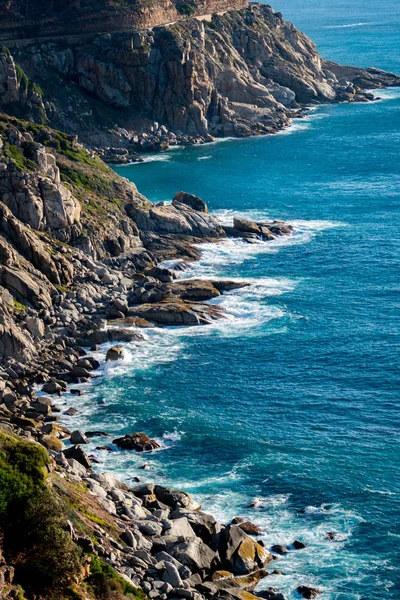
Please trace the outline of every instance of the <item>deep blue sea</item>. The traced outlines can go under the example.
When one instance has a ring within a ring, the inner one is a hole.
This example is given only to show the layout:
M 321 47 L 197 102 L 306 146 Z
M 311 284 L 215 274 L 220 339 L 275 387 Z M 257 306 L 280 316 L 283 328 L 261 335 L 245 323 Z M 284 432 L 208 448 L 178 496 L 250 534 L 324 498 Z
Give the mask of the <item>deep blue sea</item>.
M 230 318 L 210 327 L 147 332 L 148 342 L 131 346 L 128 361 L 108 371 L 85 396 L 72 400 L 80 410 L 82 428 L 103 428 L 115 435 L 141 430 L 163 441 L 164 450 L 143 456 L 122 452 L 97 452 L 102 469 L 114 469 L 129 481 L 134 476 L 164 482 L 190 492 L 223 521 L 242 515 L 261 525 L 266 543 L 290 543 L 297 538 L 308 544 L 305 550 L 290 553 L 275 564 L 284 574 L 267 577 L 261 587 L 275 586 L 294 600 L 298 584 L 317 585 L 323 592 L 320 600 L 400 600 L 400 421 L 399 416 L 400 302 L 400 90 L 386 90 L 378 103 L 320 107 L 281 135 L 222 142 L 149 156 L 147 162 L 117 169 L 153 201 L 166 200 L 182 189 L 199 195 L 207 201 L 211 211 L 228 221 L 235 214 L 288 220 L 295 225 L 294 237 L 255 246 L 233 241 L 204 246 L 202 260 L 185 275 L 241 278 L 252 281 L 252 286 L 221 298 Z M 400 72 L 400 3 L 396 0 L 277 0 L 273 5 L 316 41 L 323 57 L 352 64 L 371 65 Z M 329 540 L 325 532 L 335 532 L 336 540 Z M 247 508 L 256 497 L 258 508 Z M 145 461 L 152 469 L 140 470 Z

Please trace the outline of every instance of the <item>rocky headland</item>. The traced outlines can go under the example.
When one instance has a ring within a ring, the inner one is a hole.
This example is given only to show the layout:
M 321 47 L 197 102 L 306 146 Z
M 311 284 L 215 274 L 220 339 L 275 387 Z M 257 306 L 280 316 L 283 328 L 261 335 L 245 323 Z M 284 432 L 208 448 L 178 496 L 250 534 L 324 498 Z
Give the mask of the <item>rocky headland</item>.
M 258 526 L 238 517 L 230 524 L 219 524 L 185 493 L 148 483 L 130 486 L 102 470 L 84 450 L 88 437 L 105 437 L 107 432 L 75 431 L 66 429 L 57 399 L 67 391 L 80 395 L 79 383 L 90 381 L 101 364 L 91 355 L 101 344 L 108 343 L 107 360 L 120 360 L 129 341 L 145 342 L 140 329 L 158 326 L 205 326 L 226 316 L 220 306 L 208 302 L 247 283 L 227 280 L 185 279 L 185 265 L 199 258 L 201 244 L 233 237 L 250 244 L 268 243 L 280 236 L 291 236 L 294 228 L 279 221 L 255 222 L 237 217 L 226 227 L 210 214 L 205 201 L 187 192 L 178 191 L 170 204 L 153 204 L 102 161 L 125 162 L 138 159 L 137 153 L 176 144 L 209 141 L 217 137 L 272 133 L 289 124 L 300 109 L 315 103 L 368 101 L 374 98 L 369 89 L 400 84 L 400 78 L 378 70 L 344 67 L 321 60 L 312 42 L 268 6 L 227 3 L 199 3 L 53 2 L 46 4 L 22 1 L 0 2 L 0 106 L 0 441 L 0 597 L 6 599 L 111 599 L 134 598 L 207 600 L 211 598 L 285 600 L 275 588 L 256 592 L 257 584 L 275 570 L 270 565 L 282 554 L 303 549 L 303 545 L 263 547 Z M 145 453 L 159 449 L 157 441 L 140 431 L 113 440 L 113 448 Z M 319 592 L 299 581 L 298 593 L 306 598 L 315 597 Z M 163 267 L 165 261 L 178 260 L 174 269 Z M 65 414 L 73 416 L 75 408 L 68 407 Z
M 138 159 L 138 153 L 163 149 L 172 145 L 198 143 L 228 136 L 238 137 L 273 133 L 289 125 L 293 117 L 301 115 L 302 109 L 313 104 L 340 102 L 363 102 L 373 100 L 371 89 L 400 84 L 399 77 L 374 69 L 361 69 L 333 64 L 322 59 L 313 42 L 269 6 L 219 0 L 213 3 L 168 4 L 175 14 L 153 15 L 145 24 L 132 16 L 128 19 L 122 2 L 86 2 L 68 3 L 68 10 L 60 10 L 57 3 L 47 5 L 37 2 L 8 2 L 9 8 L 0 30 L 0 44 L 4 44 L 0 59 L 0 102 L 8 113 L 42 122 L 73 135 L 79 134 L 80 140 L 96 150 L 109 162 L 120 163 Z M 165 7 L 162 2 L 145 3 L 147 9 Z M 132 10 L 144 10 L 144 5 L 132 3 Z M 182 7 L 193 7 L 194 13 L 189 15 Z M 89 11 L 92 4 L 100 4 L 95 11 Z M 75 33 L 66 37 L 64 29 Z

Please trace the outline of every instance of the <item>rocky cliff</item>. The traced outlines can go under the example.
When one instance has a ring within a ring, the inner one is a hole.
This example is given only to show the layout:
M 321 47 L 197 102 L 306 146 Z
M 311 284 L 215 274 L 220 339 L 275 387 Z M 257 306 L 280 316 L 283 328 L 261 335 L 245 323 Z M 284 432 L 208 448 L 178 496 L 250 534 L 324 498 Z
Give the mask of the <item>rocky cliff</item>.
M 104 343 L 144 343 L 141 328 L 160 326 L 206 325 L 225 316 L 221 308 L 206 301 L 245 284 L 232 281 L 179 280 L 177 272 L 159 265 L 164 259 L 179 259 L 179 266 L 199 256 L 198 243 L 233 236 L 254 244 L 292 233 L 290 226 L 280 222 L 253 222 L 235 217 L 232 227 L 223 226 L 208 212 L 206 202 L 190 194 L 178 191 L 170 205 L 150 203 L 130 182 L 118 176 L 99 157 L 100 153 L 114 160 L 129 159 L 137 151 L 231 135 L 239 136 L 271 132 L 287 125 L 296 110 L 311 103 L 371 100 L 372 95 L 364 89 L 400 84 L 398 77 L 373 69 L 365 70 L 323 62 L 311 41 L 267 6 L 253 5 L 238 11 L 224 11 L 236 5 L 210 2 L 141 4 L 120 0 L 53 2 L 0 0 L 0 37 L 9 43 L 0 49 L 0 246 L 0 597 L 6 600 L 127 600 L 166 599 L 285 600 L 284 596 L 272 588 L 255 597 L 251 592 L 268 573 L 264 568 L 274 556 L 254 538 L 261 530 L 251 522 L 220 525 L 185 494 L 152 484 L 131 488 L 110 475 L 99 475 L 82 448 L 89 436 L 107 437 L 107 432 L 68 431 L 60 421 L 61 409 L 54 400 L 68 391 L 81 395 L 78 384 L 89 381 L 100 364 L 90 353 Z M 113 450 L 150 451 L 158 442 L 138 432 L 114 440 Z M 305 597 L 315 597 L 320 591 L 301 584 L 296 591 Z M 111 360 L 123 357 L 124 348 L 116 345 L 106 355 Z M 178 22 L 149 29 L 136 28 L 171 19 Z M 275 559 L 289 548 L 272 546 Z M 72 417 L 75 410 L 71 405 L 65 413 Z M 305 547 L 297 540 L 290 549 Z M 136 20 L 143 13 L 148 21 Z M 194 14 L 204 19 L 185 18 Z
M 66 40 L 55 37 L 49 42 L 26 40 L 12 50 L 15 61 L 28 82 L 34 82 L 41 95 L 37 100 L 43 103 L 44 116 L 52 125 L 69 133 L 79 133 L 81 139 L 92 146 L 122 146 L 134 151 L 165 147 L 169 144 L 208 140 L 221 136 L 241 136 L 273 132 L 288 125 L 296 110 L 304 106 L 317 103 L 347 101 L 367 101 L 374 97 L 364 89 L 400 84 L 399 78 L 376 70 L 360 70 L 356 78 L 350 67 L 346 70 L 322 60 L 312 42 L 271 8 L 264 5 L 252 5 L 248 8 L 211 15 L 202 20 L 190 18 L 152 29 L 109 33 Z M 0 75 L 4 90 L 0 101 L 10 107 L 9 92 L 16 86 L 9 57 L 3 56 Z

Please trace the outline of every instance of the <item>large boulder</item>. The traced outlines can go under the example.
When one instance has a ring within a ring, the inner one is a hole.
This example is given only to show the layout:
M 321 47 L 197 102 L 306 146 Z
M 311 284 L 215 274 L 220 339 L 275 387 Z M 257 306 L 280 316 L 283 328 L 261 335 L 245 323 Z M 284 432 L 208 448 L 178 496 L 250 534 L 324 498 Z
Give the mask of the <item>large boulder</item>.
M 226 236 L 224 230 L 220 222 L 215 218 L 210 215 L 193 210 L 187 207 L 183 210 L 171 205 L 167 206 L 162 206 L 152 205 L 149 203 L 147 208 L 139 208 L 131 204 L 126 207 L 127 212 L 134 221 L 140 230 L 144 232 L 152 232 L 162 234 L 182 234 L 197 237 L 217 238 Z
M 171 204 L 177 208 L 181 208 L 182 204 L 185 205 L 185 208 L 188 207 L 199 212 L 208 213 L 208 208 L 206 203 L 200 198 L 192 194 L 181 191 L 176 193 Z
M 124 359 L 125 355 L 125 353 L 122 347 L 120 346 L 114 346 L 107 351 L 106 356 L 106 361 L 113 361 L 120 360 Z
M 193 279 L 189 280 L 185 280 L 179 281 L 169 284 L 169 289 L 172 294 L 185 300 L 200 301 L 206 301 L 219 296 L 220 292 L 214 285 L 212 281 L 197 279 Z
M 185 517 L 190 524 L 196 535 L 210 547 L 214 550 L 218 548 L 220 533 L 222 527 L 215 519 L 213 516 L 204 513 L 200 511 L 189 511 L 186 509 L 179 509 L 171 513 L 169 517 L 171 519 L 178 519 Z
M 315 598 L 322 593 L 321 592 L 318 588 L 311 587 L 306 585 L 300 585 L 297 589 L 297 591 L 300 595 L 308 600 L 311 600 Z
M 257 223 L 261 230 L 261 231 L 266 230 L 273 234 L 274 236 L 278 236 L 291 235 L 293 232 L 293 226 L 288 224 L 284 222 L 275 220 L 271 222 L 261 222 Z
M 185 492 L 168 488 L 158 485 L 154 486 L 154 493 L 159 501 L 168 506 L 175 511 L 180 509 L 184 509 L 188 510 L 193 511 L 199 510 L 201 507 L 190 495 Z
M 44 206 L 47 226 L 52 230 L 66 229 L 79 222 L 80 220 L 81 207 L 79 202 L 75 199 L 70 191 L 64 185 L 54 182 L 47 178 L 42 178 L 40 182 L 40 188 Z
M 209 571 L 211 565 L 216 558 L 216 554 L 201 540 L 197 537 L 175 545 L 170 551 L 172 555 L 184 565 L 186 565 L 193 572 Z
M 40 281 L 23 269 L 11 268 L 4 266 L 0 272 L 0 278 L 2 285 L 8 289 L 15 296 L 24 300 L 36 308 L 48 308 L 52 306 L 51 296 L 49 292 L 49 287 L 44 281 Z
M 170 326 L 193 326 L 209 324 L 215 320 L 224 316 L 223 310 L 220 307 L 201 303 L 190 302 L 172 298 L 156 303 L 130 307 L 128 313 L 129 316 L 137 316 L 161 325 Z
M 63 451 L 65 458 L 69 459 L 73 459 L 82 465 L 86 469 L 90 469 L 92 466 L 89 458 L 82 449 L 78 446 L 72 446 Z
M 233 224 L 234 222 L 234 228 L 242 232 L 258 234 L 260 234 L 260 227 L 253 221 L 243 218 L 238 217 L 234 217 Z
M 219 547 L 219 551 L 222 563 L 226 569 L 238 574 L 245 574 L 264 567 L 272 560 L 272 556 L 266 549 L 251 538 L 241 529 L 235 525 L 228 525 L 221 533 Z

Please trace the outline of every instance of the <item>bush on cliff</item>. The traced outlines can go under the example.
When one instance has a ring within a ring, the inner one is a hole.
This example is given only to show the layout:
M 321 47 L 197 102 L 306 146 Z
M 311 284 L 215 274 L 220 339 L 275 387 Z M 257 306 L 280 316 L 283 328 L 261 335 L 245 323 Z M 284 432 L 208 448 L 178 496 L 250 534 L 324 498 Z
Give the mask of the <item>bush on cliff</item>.
M 0 433 L 0 527 L 4 535 L 4 553 L 8 562 L 15 567 L 15 581 L 21 584 L 24 589 L 34 595 L 41 594 L 48 598 L 60 598 L 60 593 L 69 587 L 71 582 L 80 575 L 81 553 L 79 549 L 72 541 L 70 536 L 63 528 L 63 518 L 64 508 L 60 500 L 46 484 L 45 478 L 48 456 L 44 448 L 29 442 L 25 442 L 4 433 Z
M 111 566 L 100 559 L 96 555 L 91 555 L 90 575 L 86 581 L 94 593 L 97 600 L 121 600 L 126 598 L 128 600 L 146 600 L 146 596 L 143 591 L 134 587 L 117 573 Z

